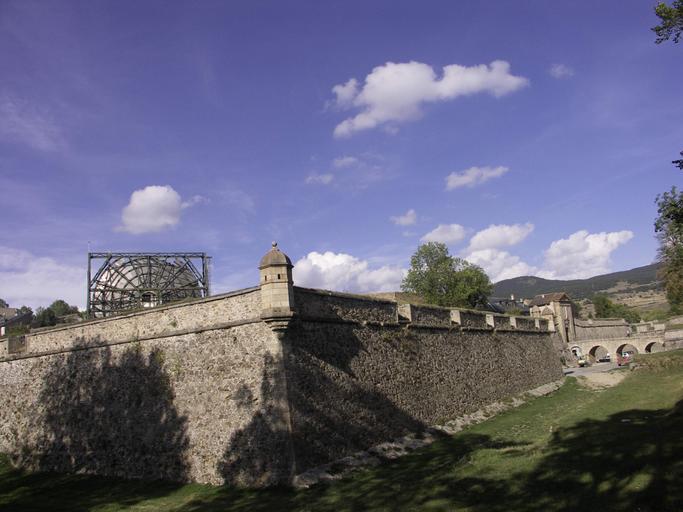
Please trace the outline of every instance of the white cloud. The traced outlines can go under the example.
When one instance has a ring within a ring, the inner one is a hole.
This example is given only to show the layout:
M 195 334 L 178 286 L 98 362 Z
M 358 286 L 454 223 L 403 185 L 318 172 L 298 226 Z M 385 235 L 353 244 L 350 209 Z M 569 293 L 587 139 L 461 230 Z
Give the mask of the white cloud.
M 393 223 L 397 225 L 404 226 L 414 225 L 417 220 L 417 215 L 414 209 L 409 209 L 404 215 L 394 216 L 390 217 L 390 219 Z
M 26 305 L 35 309 L 40 306 L 46 307 L 57 299 L 61 299 L 82 309 L 85 307 L 86 287 L 86 270 L 82 267 L 62 264 L 49 257 L 38 257 L 27 251 L 0 246 L 0 297 L 7 301 L 12 307 L 18 307 Z
M 387 124 L 390 131 L 396 128 L 395 124 L 415 120 L 421 116 L 423 103 L 452 100 L 458 97 L 483 92 L 488 92 L 498 98 L 528 85 L 528 79 L 510 74 L 510 64 L 504 61 L 495 61 L 488 65 L 483 64 L 469 67 L 453 64 L 444 67 L 442 76 L 438 77 L 431 66 L 418 62 L 412 61 L 405 63 L 388 62 L 375 68 L 367 75 L 361 89 L 357 80 L 352 79 L 343 84 L 334 86 L 332 90 L 336 97 L 336 106 L 343 109 L 355 108 L 360 109 L 360 113 L 341 122 L 334 130 L 335 137 L 346 137 L 356 132 Z
M 491 225 L 487 228 L 476 233 L 471 239 L 467 250 L 470 252 L 485 249 L 490 249 L 516 245 L 525 239 L 534 229 L 534 225 L 530 223 L 525 224 L 503 225 Z
M 343 84 L 335 85 L 332 90 L 336 97 L 335 102 L 336 106 L 342 108 L 346 108 L 351 106 L 355 97 L 358 95 L 358 82 L 354 77 Z
M 558 64 L 556 63 L 551 66 L 548 71 L 550 75 L 557 79 L 567 78 L 574 75 L 574 70 L 570 67 L 564 64 Z
M 529 275 L 534 275 L 538 269 L 525 263 L 517 256 L 512 255 L 507 252 L 492 248 L 488 248 L 474 251 L 466 255 L 465 259 L 472 263 L 481 266 L 493 282 L 520 276 Z
M 633 238 L 633 233 L 629 231 L 590 233 L 584 229 L 574 233 L 567 238 L 554 241 L 545 252 L 544 271 L 540 275 L 547 278 L 562 279 L 580 279 L 609 272 L 611 263 L 610 256 L 613 251 Z
M 194 195 L 188 200 L 181 203 L 181 208 L 184 209 L 191 207 L 197 204 L 206 203 L 210 202 L 209 201 L 208 199 L 200 195 Z
M 453 244 L 462 240 L 466 236 L 466 231 L 464 227 L 458 224 L 441 224 L 433 230 L 422 237 L 421 240 L 425 242 L 439 242 L 447 244 Z
M 454 172 L 446 177 L 446 190 L 452 190 L 466 186 L 471 188 L 477 185 L 482 184 L 494 178 L 500 177 L 509 171 L 509 167 L 499 166 L 494 168 L 490 167 L 478 167 L 474 166 L 461 172 Z
M 353 166 L 359 163 L 358 158 L 351 156 L 345 156 L 341 157 L 333 159 L 333 166 L 336 168 L 343 168 Z
M 295 284 L 301 286 L 351 292 L 391 291 L 398 290 L 405 273 L 400 267 L 387 265 L 371 270 L 368 262 L 344 253 L 336 253 L 328 251 L 324 253 L 312 252 L 295 263 L 293 279 Z
M 61 150 L 66 144 L 61 131 L 49 114 L 18 98 L 4 94 L 0 98 L 0 138 L 24 144 L 34 149 L 47 152 Z
M 334 179 L 334 175 L 327 173 L 329 174 L 312 174 L 307 177 L 305 181 L 306 184 L 318 184 L 327 185 L 331 183 Z
M 179 223 L 182 210 L 206 199 L 196 195 L 188 201 L 183 202 L 179 194 L 170 186 L 165 186 L 148 186 L 132 193 L 128 204 L 122 211 L 122 225 L 116 228 L 119 231 L 123 231 L 133 234 L 159 232 L 173 227 Z

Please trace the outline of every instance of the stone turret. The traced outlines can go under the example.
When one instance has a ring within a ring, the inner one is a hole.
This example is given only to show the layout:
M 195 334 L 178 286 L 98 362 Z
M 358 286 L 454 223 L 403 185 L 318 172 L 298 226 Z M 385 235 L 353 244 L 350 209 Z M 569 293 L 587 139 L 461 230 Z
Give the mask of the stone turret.
M 263 256 L 259 264 L 261 297 L 262 306 L 261 317 L 264 321 L 270 324 L 273 330 L 280 331 L 285 330 L 295 313 L 292 272 L 293 266 L 288 256 L 277 247 L 277 243 L 273 241 L 271 250 Z

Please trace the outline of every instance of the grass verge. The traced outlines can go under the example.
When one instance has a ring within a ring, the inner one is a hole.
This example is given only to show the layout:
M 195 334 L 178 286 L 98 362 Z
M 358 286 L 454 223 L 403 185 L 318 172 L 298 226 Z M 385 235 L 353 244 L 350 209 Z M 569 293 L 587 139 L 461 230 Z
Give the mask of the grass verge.
M 241 490 L 231 488 L 132 481 L 75 475 L 25 474 L 10 467 L 4 458 L 0 464 L 0 510 L 44 511 L 181 511 L 185 512 L 250 510 L 349 511 L 441 510 L 446 511 L 556 511 L 581 510 L 658 512 L 683 510 L 683 369 L 683 351 L 653 354 L 640 359 L 641 366 L 616 387 L 600 390 L 587 389 L 571 378 L 557 393 L 537 399 L 391 463 L 358 472 L 344 480 L 299 491 L 287 489 Z

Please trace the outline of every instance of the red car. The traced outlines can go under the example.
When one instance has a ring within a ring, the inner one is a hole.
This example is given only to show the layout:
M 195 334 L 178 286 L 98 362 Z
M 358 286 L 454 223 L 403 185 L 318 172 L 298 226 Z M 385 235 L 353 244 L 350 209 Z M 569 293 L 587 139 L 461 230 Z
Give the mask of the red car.
M 633 360 L 634 353 L 630 351 L 626 351 L 619 354 L 617 356 L 617 362 L 618 366 L 627 365 Z

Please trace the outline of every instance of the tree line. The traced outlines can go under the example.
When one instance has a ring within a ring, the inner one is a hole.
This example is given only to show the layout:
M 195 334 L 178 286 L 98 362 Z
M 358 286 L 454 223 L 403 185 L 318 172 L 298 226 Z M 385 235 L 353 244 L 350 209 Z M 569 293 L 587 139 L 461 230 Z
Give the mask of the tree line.
M 47 307 L 38 307 L 35 312 L 29 307 L 24 305 L 18 308 L 18 315 L 30 314 L 31 318 L 29 323 L 32 328 L 53 326 L 59 323 L 63 317 L 74 314 L 81 315 L 77 306 L 69 305 L 65 300 L 57 299 Z M 13 327 L 10 331 L 11 334 L 21 334 L 27 330 L 27 325 Z M 0 298 L 0 308 L 10 308 L 8 302 Z

